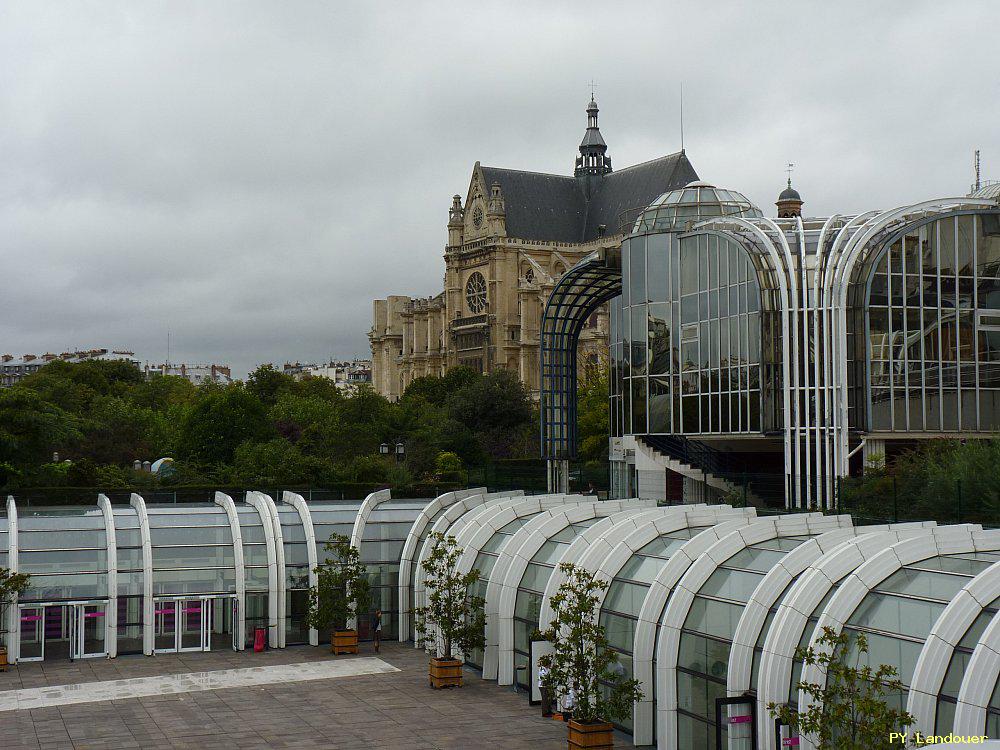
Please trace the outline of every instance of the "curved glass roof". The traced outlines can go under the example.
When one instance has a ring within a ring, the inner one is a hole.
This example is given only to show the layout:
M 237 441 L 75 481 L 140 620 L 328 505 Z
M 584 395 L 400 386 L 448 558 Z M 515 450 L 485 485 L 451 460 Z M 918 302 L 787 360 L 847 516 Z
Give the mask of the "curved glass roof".
M 704 182 L 693 182 L 684 187 L 664 193 L 651 203 L 639 216 L 633 228 L 633 233 L 685 231 L 695 223 L 704 219 L 723 216 L 738 216 L 758 219 L 764 215 L 744 194 L 731 190 L 721 189 Z
M 996 181 L 982 186 L 980 189 L 975 191 L 970 194 L 970 197 L 992 199 L 1000 199 L 1000 181 Z

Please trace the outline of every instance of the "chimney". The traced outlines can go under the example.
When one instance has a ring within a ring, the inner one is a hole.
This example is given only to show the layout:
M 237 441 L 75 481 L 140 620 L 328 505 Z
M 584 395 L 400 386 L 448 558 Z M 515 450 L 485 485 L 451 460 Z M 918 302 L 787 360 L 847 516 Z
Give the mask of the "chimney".
M 33 361 L 36 359 L 36 355 L 32 354 L 25 354 L 22 358 L 24 362 L 28 362 Z
M 8 362 L 12 360 L 13 356 L 9 354 L 3 354 L 1 358 L 0 356 L 0 361 L 4 362 Z
M 49 362 L 57 358 L 55 354 L 51 353 L 47 353 L 43 355 L 42 354 L 42 358 L 45 362 Z

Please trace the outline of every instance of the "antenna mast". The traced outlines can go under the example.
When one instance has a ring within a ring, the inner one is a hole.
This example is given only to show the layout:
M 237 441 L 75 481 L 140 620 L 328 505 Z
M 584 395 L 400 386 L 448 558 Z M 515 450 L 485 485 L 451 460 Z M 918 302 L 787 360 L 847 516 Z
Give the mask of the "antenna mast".
M 975 181 L 975 191 L 979 190 L 981 186 L 981 175 L 980 154 L 980 150 L 976 148 L 974 159 Z
M 685 149 L 684 144 L 684 127 L 683 104 L 683 84 L 681 81 L 680 88 L 680 134 L 681 152 L 683 153 Z

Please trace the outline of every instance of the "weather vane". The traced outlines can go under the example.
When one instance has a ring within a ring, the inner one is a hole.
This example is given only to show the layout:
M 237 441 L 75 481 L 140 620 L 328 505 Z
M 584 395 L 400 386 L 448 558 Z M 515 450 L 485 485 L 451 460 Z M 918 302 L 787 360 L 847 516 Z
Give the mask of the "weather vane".
M 596 85 L 594 80 L 592 79 L 590 83 L 591 97 L 592 100 L 594 100 L 595 94 L 595 89 Z
M 791 174 L 793 170 L 795 165 L 792 163 L 788 163 L 785 170 L 787 174 L 788 184 L 790 188 L 791 185 Z

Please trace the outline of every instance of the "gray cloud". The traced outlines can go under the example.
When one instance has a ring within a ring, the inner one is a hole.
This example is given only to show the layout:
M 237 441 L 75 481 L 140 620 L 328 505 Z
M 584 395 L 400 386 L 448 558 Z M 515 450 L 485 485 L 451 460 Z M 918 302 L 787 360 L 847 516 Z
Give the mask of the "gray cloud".
M 17 353 L 94 346 L 129 347 L 150 361 L 163 357 L 169 327 L 174 360 L 231 362 L 241 374 L 261 362 L 364 354 L 372 298 L 392 293 L 430 294 L 440 290 L 447 207 L 454 192 L 464 194 L 473 161 L 567 174 L 583 131 L 588 80 L 597 79 L 603 133 L 619 168 L 678 148 L 678 89 L 684 83 L 687 152 L 703 178 L 738 189 L 768 208 L 782 185 L 785 162 L 796 162 L 795 179 L 811 213 L 850 212 L 967 191 L 973 148 L 982 148 L 988 176 L 1000 176 L 1000 80 L 985 32 L 1000 23 L 996 2 L 618 4 L 565 2 L 540 4 L 131 2 L 5 3 L 0 9 L 0 266 L 4 304 L 0 324 L 0 350 Z

